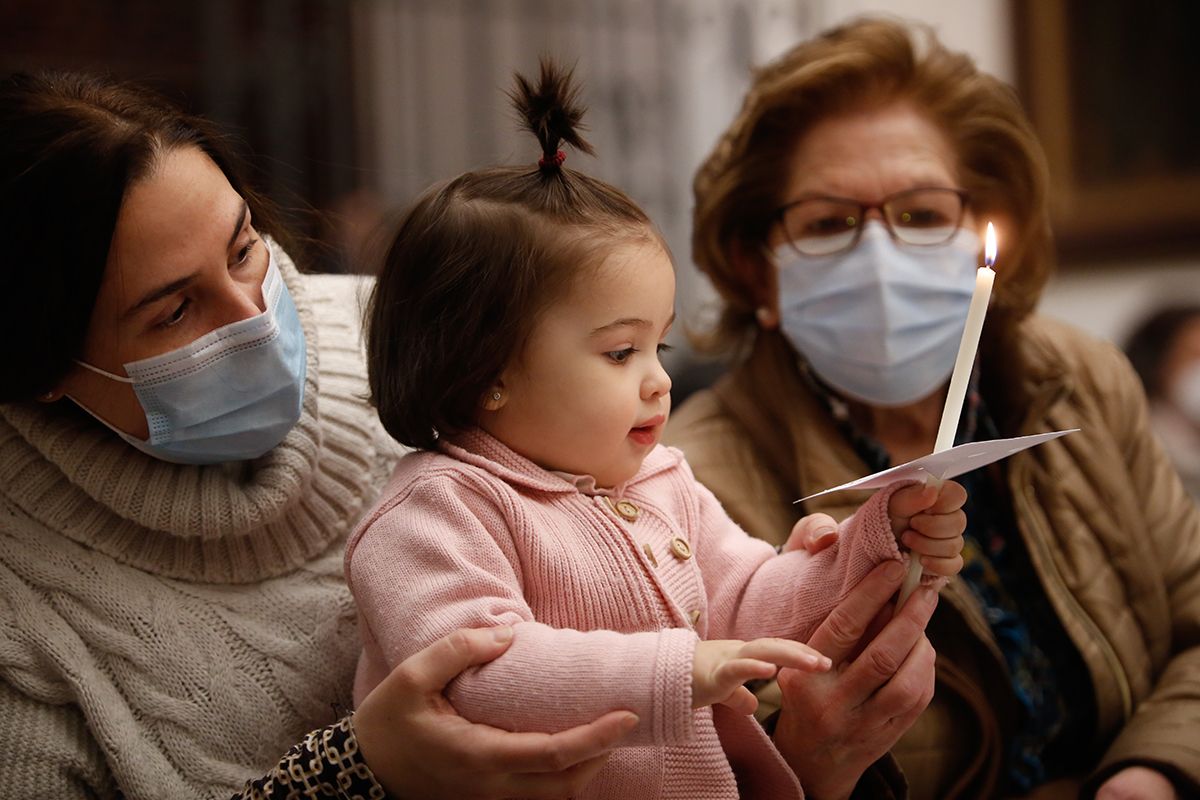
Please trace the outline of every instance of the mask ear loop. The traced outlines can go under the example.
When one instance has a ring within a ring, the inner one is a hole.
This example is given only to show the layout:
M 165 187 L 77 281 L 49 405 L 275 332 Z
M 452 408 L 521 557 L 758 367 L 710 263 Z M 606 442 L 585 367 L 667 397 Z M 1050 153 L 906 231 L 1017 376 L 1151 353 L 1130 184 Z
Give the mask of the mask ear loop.
M 128 384 L 132 384 L 136 381 L 132 378 L 126 377 L 114 374 L 79 360 L 75 360 L 76 364 L 85 368 L 93 372 L 113 380 Z
M 123 439 L 136 447 L 142 448 L 148 442 L 139 439 L 123 431 L 93 411 L 71 394 L 65 392 L 64 396 L 89 415 L 111 430 Z M 117 375 L 76 359 L 75 363 L 95 373 L 116 381 L 128 384 L 134 384 L 134 379 Z
M 261 316 L 272 312 L 284 288 L 284 284 L 274 260 L 274 254 L 268 246 L 269 261 L 267 270 L 262 282 L 263 302 L 266 308 L 256 316 Z M 126 384 L 135 384 L 135 379 L 112 373 L 75 358 L 74 363 L 104 377 Z

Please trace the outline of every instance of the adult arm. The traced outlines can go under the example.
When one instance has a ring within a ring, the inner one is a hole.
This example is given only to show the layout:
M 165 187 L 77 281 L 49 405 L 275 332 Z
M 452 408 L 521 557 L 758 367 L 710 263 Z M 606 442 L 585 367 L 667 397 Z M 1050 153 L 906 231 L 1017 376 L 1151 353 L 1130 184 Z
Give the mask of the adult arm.
M 291 749 L 267 775 L 249 783 L 234 798 L 261 800 L 298 796 L 336 799 L 359 795 L 367 797 L 384 789 L 397 800 L 455 798 L 490 800 L 508 797 L 563 798 L 573 795 L 587 783 L 604 762 L 606 753 L 637 720 L 621 711 L 558 734 L 515 734 L 467 722 L 455 713 L 441 694 L 445 684 L 465 668 L 488 660 L 503 652 L 511 638 L 501 628 L 499 637 L 492 631 L 461 631 L 438 642 L 404 662 L 361 705 L 355 714 L 312 732 Z M 0 738 L 6 755 L 0 761 L 0 783 L 7 793 L 24 798 L 66 800 L 119 797 L 118 788 L 100 748 L 76 705 L 42 703 L 0 680 Z
M 1148 535 L 1156 567 L 1161 574 L 1171 620 L 1171 646 L 1169 656 L 1158 675 L 1158 681 L 1110 746 L 1089 782 L 1089 789 L 1100 787 L 1097 796 L 1115 798 L 1128 796 L 1120 787 L 1130 781 L 1142 784 L 1138 774 L 1147 767 L 1173 782 L 1180 796 L 1200 796 L 1200 694 L 1200 510 L 1190 498 L 1150 429 L 1144 397 L 1128 363 L 1116 351 L 1109 351 L 1112 361 L 1096 366 L 1105 377 L 1105 415 L 1111 430 L 1121 432 L 1128 471 L 1145 510 L 1146 530 L 1129 532 L 1130 536 Z M 1142 792 L 1145 797 L 1172 797 L 1166 792 Z M 1134 769 L 1133 776 L 1121 774 Z
M 381 787 L 398 800 L 410 798 L 482 800 L 503 797 L 560 798 L 577 793 L 603 765 L 609 749 L 636 724 L 636 716 L 618 711 L 584 726 L 555 734 L 515 734 L 468 722 L 457 714 L 442 694 L 446 684 L 463 670 L 498 657 L 512 640 L 511 628 L 456 631 L 406 660 L 363 700 L 355 714 L 309 734 L 266 776 L 249 784 L 235 799 L 262 800 L 295 796 L 337 798 L 376 795 Z
M 772 732 L 774 741 L 812 799 L 844 798 L 874 780 L 867 794 L 875 798 L 903 795 L 904 786 L 894 770 L 868 770 L 883 757 L 928 705 L 933 696 L 935 653 L 923 633 L 937 603 L 936 591 L 922 586 L 892 618 L 889 602 L 901 584 L 905 570 L 897 561 L 877 566 L 842 601 L 810 637 L 809 644 L 833 660 L 834 670 L 823 674 L 805 674 L 786 669 L 778 675 L 783 702 Z

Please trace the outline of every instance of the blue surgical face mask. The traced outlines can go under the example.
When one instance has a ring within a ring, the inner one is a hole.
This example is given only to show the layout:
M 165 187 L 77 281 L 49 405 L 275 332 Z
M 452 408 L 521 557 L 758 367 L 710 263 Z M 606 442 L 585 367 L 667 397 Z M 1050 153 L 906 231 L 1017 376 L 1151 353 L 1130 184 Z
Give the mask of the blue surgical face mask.
M 176 463 L 205 464 L 251 459 L 261 456 L 279 444 L 300 418 L 306 371 L 306 343 L 299 316 L 272 255 L 261 289 L 266 309 L 262 314 L 215 329 L 185 346 L 169 352 L 123 365 L 128 379 L 78 361 L 83 367 L 117 381 L 131 384 L 146 415 L 150 436 L 144 441 L 115 429 L 129 444 L 156 458 Z
M 974 286 L 980 242 L 976 233 L 961 228 L 947 244 L 927 247 L 897 245 L 881 222 L 871 221 L 864 228 L 859 242 L 849 251 L 819 257 L 799 255 L 785 244 L 776 251 L 782 331 L 821 379 L 846 396 L 877 406 L 891 407 L 909 404 L 936 391 L 951 375 Z

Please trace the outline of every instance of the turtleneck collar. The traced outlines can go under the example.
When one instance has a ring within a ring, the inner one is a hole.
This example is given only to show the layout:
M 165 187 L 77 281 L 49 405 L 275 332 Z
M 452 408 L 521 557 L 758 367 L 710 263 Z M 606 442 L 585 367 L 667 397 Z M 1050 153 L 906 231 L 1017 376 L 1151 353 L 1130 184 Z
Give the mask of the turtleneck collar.
M 357 330 L 332 326 L 331 341 L 321 341 L 316 309 L 307 296 L 304 280 L 281 247 L 269 243 L 297 308 L 308 345 L 305 393 L 300 421 L 276 448 L 257 460 L 208 466 L 181 465 L 159 461 L 131 447 L 111 431 L 63 401 L 55 404 L 19 403 L 0 406 L 0 491 L 5 502 L 49 529 L 125 563 L 160 574 L 197 581 L 243 582 L 289 571 L 342 538 L 376 488 L 365 489 L 365 476 L 376 470 L 377 423 L 361 397 L 365 395 Z M 325 387 L 320 354 L 333 347 L 357 358 L 357 377 L 343 370 Z M 353 310 L 336 309 L 325 312 L 332 320 Z M 332 422 L 325 416 L 330 407 L 337 412 Z

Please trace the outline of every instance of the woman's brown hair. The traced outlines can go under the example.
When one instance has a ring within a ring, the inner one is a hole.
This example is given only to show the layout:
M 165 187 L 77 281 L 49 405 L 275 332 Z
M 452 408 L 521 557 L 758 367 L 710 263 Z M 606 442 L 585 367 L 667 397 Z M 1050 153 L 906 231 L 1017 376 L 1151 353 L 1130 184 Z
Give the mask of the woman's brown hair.
M 996 219 L 1003 245 L 989 328 L 1013 325 L 1032 310 L 1052 269 L 1053 255 L 1047 208 L 1047 168 L 1041 147 L 1011 87 L 977 69 L 968 56 L 947 50 L 926 27 L 911 31 L 897 22 L 864 18 L 801 44 L 756 72 L 741 111 L 701 167 L 694 181 L 693 259 L 709 275 L 725 303 L 713 334 L 697 342 L 710 349 L 730 349 L 745 344 L 755 326 L 755 285 L 769 265 L 764 248 L 787 182 L 787 165 L 799 140 L 819 120 L 898 102 L 907 102 L 944 132 L 958 158 L 959 177 L 976 219 Z
M 30 400 L 58 385 L 81 350 L 104 272 L 121 204 L 129 186 L 151 173 L 163 154 L 180 147 L 196 147 L 208 155 L 247 202 L 257 229 L 287 243 L 275 209 L 245 183 L 236 157 L 223 135 L 208 121 L 183 112 L 166 99 L 142 87 L 97 76 L 76 73 L 48 72 L 33 75 L 16 73 L 0 81 L 0 228 L 4 242 L 0 304 L 0 361 L 4 366 L 0 387 L 0 402 Z
M 505 368 L 519 355 L 542 310 L 598 262 L 599 248 L 615 242 L 648 239 L 661 241 L 644 212 L 619 189 L 563 165 L 562 142 L 589 154 L 593 149 L 579 134 L 584 108 L 579 104 L 571 73 L 543 59 L 536 87 L 519 74 L 510 96 L 526 127 L 537 137 L 542 154 L 536 166 L 495 167 L 466 173 L 427 191 L 404 216 L 384 256 L 383 265 L 366 312 L 367 358 L 370 397 L 386 430 L 400 443 L 431 450 L 439 438 L 475 425 L 483 398 Z

